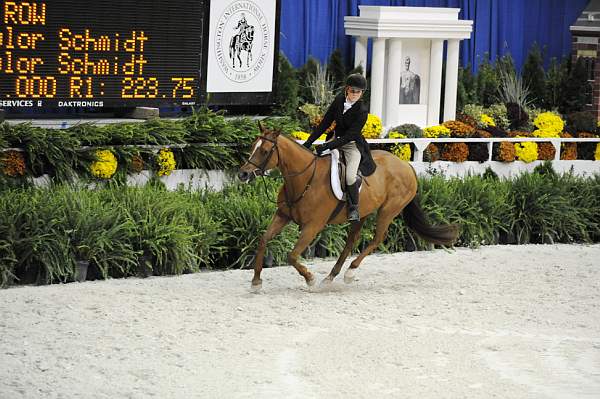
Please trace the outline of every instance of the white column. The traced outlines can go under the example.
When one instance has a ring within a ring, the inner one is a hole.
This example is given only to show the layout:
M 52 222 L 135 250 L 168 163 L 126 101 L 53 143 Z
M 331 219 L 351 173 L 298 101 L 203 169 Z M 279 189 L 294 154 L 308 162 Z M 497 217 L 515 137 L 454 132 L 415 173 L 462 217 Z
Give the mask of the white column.
M 356 37 L 354 67 L 356 68 L 360 65 L 362 65 L 363 75 L 366 76 L 366 72 L 368 57 L 367 53 L 368 43 L 368 37 L 364 36 Z
M 443 56 L 443 39 L 433 39 L 431 42 L 430 65 L 430 73 L 429 80 L 430 78 L 428 97 L 427 126 L 439 125 L 441 93 L 442 68 Z
M 383 112 L 384 94 L 385 96 L 384 87 L 384 83 L 386 42 L 386 38 L 373 38 L 373 56 L 371 74 L 371 80 L 370 113 L 378 116 L 383 119 L 384 117 Z
M 386 129 L 397 125 L 399 118 L 398 109 L 399 101 L 400 79 L 400 73 L 402 69 L 402 43 L 401 39 L 393 38 L 395 39 L 390 39 L 389 44 L 387 64 L 386 92 L 385 111 L 385 120 L 383 120 L 383 125 Z
M 444 121 L 453 120 L 456 118 L 456 107 L 457 93 L 458 75 L 459 53 L 459 39 L 452 39 L 448 40 L 445 87 L 444 108 Z

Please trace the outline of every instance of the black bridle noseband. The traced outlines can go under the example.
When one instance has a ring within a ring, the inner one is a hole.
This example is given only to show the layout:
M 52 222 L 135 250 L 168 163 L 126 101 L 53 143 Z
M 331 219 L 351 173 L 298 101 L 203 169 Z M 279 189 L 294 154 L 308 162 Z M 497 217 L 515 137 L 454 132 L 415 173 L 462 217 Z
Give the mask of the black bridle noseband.
M 275 150 L 277 150 L 278 159 L 276 164 L 279 165 L 279 151 L 277 145 L 277 140 L 273 140 L 265 136 L 259 136 L 258 139 L 263 139 L 273 144 L 269 152 L 265 158 L 261 165 L 257 165 L 256 163 L 252 162 L 252 154 L 246 163 L 256 167 L 252 172 L 255 177 L 261 176 L 265 176 L 267 171 L 265 168 L 272 156 Z
M 312 161 L 300 172 L 287 175 L 282 175 L 283 179 L 299 176 L 308 170 L 311 165 L 313 165 L 313 169 L 312 174 L 303 191 L 296 199 L 290 200 L 285 183 L 283 188 L 286 204 L 291 212 L 291 208 L 303 198 L 310 187 L 315 175 L 317 156 L 313 154 L 314 156 Z M 276 166 L 279 166 L 281 159 L 277 139 L 272 139 L 262 135 L 257 138 L 272 142 L 272 147 L 262 163 L 259 165 L 251 161 L 252 156 L 248 159 L 247 163 L 256 167 L 256 169 L 252 171 L 255 177 L 259 176 L 263 177 L 268 174 L 265 168 L 275 151 L 277 152 L 277 162 Z M 268 199 L 277 204 L 282 203 L 278 201 L 274 201 L 270 198 Z M 265 183 L 265 189 L 268 198 L 268 191 Z

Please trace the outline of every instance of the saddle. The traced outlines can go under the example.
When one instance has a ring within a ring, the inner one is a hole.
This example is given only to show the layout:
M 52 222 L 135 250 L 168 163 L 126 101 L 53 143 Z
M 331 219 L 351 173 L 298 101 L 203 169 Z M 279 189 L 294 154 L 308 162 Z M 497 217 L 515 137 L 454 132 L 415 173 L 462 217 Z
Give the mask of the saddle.
M 331 156 L 331 163 L 330 174 L 331 188 L 334 195 L 339 201 L 346 201 L 346 186 L 345 182 L 346 170 L 346 165 L 340 156 L 340 152 L 336 149 L 324 153 L 325 156 Z M 359 193 L 362 188 L 362 183 L 363 177 L 359 171 L 357 178 L 357 183 L 359 187 Z

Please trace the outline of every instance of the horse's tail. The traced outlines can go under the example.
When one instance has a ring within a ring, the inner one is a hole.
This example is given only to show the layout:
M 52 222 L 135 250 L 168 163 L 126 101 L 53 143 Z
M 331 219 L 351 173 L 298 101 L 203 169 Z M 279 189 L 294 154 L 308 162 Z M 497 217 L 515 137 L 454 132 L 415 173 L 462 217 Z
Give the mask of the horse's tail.
M 457 239 L 459 231 L 457 224 L 437 225 L 432 225 L 428 223 L 425 213 L 422 210 L 416 197 L 403 209 L 403 217 L 408 227 L 417 233 L 421 237 L 427 241 L 435 244 L 446 245 L 451 245 Z

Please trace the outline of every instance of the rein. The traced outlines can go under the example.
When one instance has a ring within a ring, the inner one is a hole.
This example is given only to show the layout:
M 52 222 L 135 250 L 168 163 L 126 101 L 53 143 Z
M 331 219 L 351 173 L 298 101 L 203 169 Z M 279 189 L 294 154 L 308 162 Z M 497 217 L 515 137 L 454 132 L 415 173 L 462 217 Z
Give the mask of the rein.
M 264 180 L 266 173 L 265 167 L 269 161 L 274 152 L 277 151 L 277 157 L 278 157 L 276 166 L 280 166 L 281 157 L 280 154 L 277 140 L 271 139 L 265 136 L 259 136 L 259 138 L 271 142 L 273 145 L 270 151 L 263 162 L 259 165 L 256 164 L 249 159 L 247 162 L 252 165 L 257 167 L 257 169 L 253 171 L 255 177 L 263 177 L 263 185 L 267 198 L 273 203 L 278 204 L 285 203 L 291 211 L 293 206 L 299 202 L 304 197 L 311 186 L 313 180 L 316 173 L 316 166 L 317 156 L 313 155 L 313 159 L 302 171 L 286 175 L 281 175 L 283 179 L 299 176 L 303 174 L 313 165 L 313 168 L 311 176 L 304 188 L 302 192 L 297 198 L 290 200 L 285 182 L 283 188 L 285 200 L 283 202 L 271 199 L 269 195 L 265 180 Z

